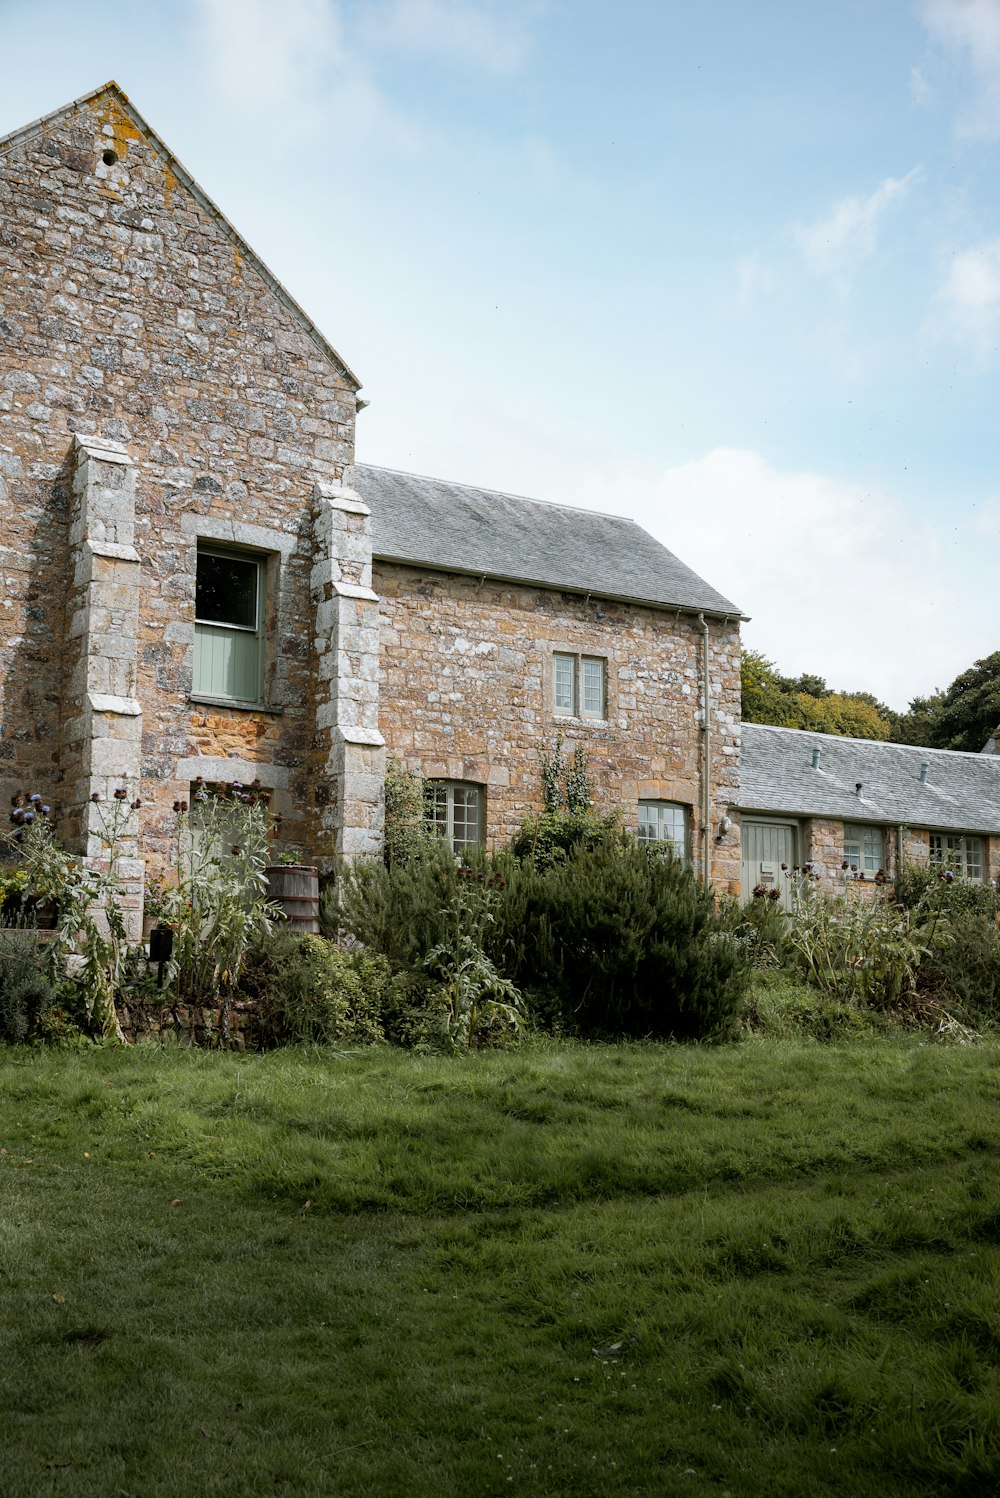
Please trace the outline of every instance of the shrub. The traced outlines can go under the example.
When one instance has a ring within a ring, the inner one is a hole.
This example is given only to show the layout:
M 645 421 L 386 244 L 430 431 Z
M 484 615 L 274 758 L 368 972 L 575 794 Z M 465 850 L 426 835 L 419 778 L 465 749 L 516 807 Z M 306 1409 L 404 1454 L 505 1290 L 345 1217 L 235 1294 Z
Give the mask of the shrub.
M 721 896 L 718 906 L 719 921 L 725 931 L 730 933 L 751 966 L 758 971 L 781 966 L 788 933 L 789 923 L 779 899 L 771 898 L 768 891 L 743 903 L 733 896 Z
M 915 993 L 918 968 L 927 951 L 923 931 L 907 910 L 883 901 L 860 900 L 849 896 L 830 897 L 810 886 L 802 886 L 789 929 L 786 950 L 792 962 L 810 983 L 832 998 L 860 1003 L 884 1010 L 907 1004 Z
M 919 982 L 921 994 L 936 1000 L 946 1008 L 960 1006 L 965 1018 L 981 1023 L 986 1020 L 1000 1021 L 1000 935 L 993 920 L 972 911 L 959 913 L 938 925 L 930 949 L 920 967 Z
M 0 935 L 0 1041 L 10 1044 L 21 1044 L 43 1033 L 45 1018 L 55 1005 L 56 991 L 46 975 L 44 959 L 40 955 L 37 939 L 30 930 L 4 930 Z
M 447 938 L 454 924 L 453 909 L 461 887 L 471 923 L 473 902 L 477 902 L 478 884 L 463 874 L 449 845 L 437 837 L 430 839 L 411 857 L 388 866 L 375 859 L 356 859 L 340 867 L 337 884 L 338 925 L 341 930 L 388 959 L 397 970 L 419 968 L 430 951 Z
M 497 916 L 498 940 L 506 950 L 505 968 L 536 1008 L 561 1014 L 563 1023 L 584 1035 L 708 1038 L 726 1033 L 743 1004 L 750 971 L 736 944 L 715 916 L 712 897 L 672 854 L 645 848 L 622 833 L 602 839 L 593 847 L 581 846 L 546 869 L 509 867 Z
M 383 847 L 384 859 L 387 866 L 408 862 L 422 853 L 430 842 L 439 840 L 438 834 L 428 829 L 425 818 L 424 783 L 419 775 L 404 770 L 397 760 L 390 758 L 387 763 L 384 785 L 384 834 Z
M 1000 893 L 993 884 L 971 881 L 937 865 L 927 864 L 906 864 L 898 881 L 896 893 L 898 902 L 908 909 L 924 911 L 939 911 L 947 915 L 974 914 L 993 919 L 1000 913 Z
M 616 836 L 619 830 L 619 820 L 616 812 L 600 818 L 588 810 L 552 810 L 537 814 L 531 814 L 525 818 L 510 844 L 510 851 L 519 862 L 529 863 L 539 870 L 544 870 L 582 850 L 591 851 L 608 838 Z
M 868 1036 L 888 1029 L 889 1021 L 884 1015 L 851 1001 L 831 997 L 792 973 L 773 971 L 758 973 L 754 983 L 746 1022 L 749 1033 L 768 1039 L 797 1039 L 805 1037 L 824 1043 Z
M 386 1039 L 391 1043 L 422 1053 L 437 1052 L 448 1048 L 448 1026 L 450 1007 L 447 993 L 424 969 L 396 972 L 386 991 L 383 1024 Z
M 447 939 L 433 948 L 424 959 L 423 967 L 445 997 L 447 1008 L 445 1019 L 447 1039 L 452 1048 L 461 1049 L 516 1040 L 520 1032 L 523 1010 L 522 997 L 516 987 L 500 974 L 477 940 L 464 929 L 465 913 L 459 900 L 453 908 L 455 926 Z
M 341 951 L 320 936 L 296 934 L 278 926 L 268 938 L 256 942 L 248 952 L 239 991 L 255 1002 L 254 1038 L 265 1047 L 291 1043 L 308 1043 L 353 1046 L 376 1043 L 384 1039 L 381 1018 L 391 977 L 390 965 L 376 953 Z
M 176 1004 L 221 1005 L 219 1023 L 223 1040 L 227 1039 L 231 1001 L 251 946 L 267 940 L 276 908 L 268 902 L 265 869 L 268 863 L 269 819 L 265 791 L 235 783 L 214 788 L 199 780 L 193 810 L 184 802 L 175 803 L 174 883 L 165 891 L 163 919 L 176 930 L 166 979 Z

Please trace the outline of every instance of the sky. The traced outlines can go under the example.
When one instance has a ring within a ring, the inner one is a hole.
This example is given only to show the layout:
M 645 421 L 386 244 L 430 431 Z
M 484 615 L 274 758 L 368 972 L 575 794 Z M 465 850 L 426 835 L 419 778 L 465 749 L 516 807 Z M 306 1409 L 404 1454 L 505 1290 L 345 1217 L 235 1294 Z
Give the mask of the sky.
M 866 689 L 899 710 L 1000 647 L 997 576 L 1000 536 L 1000 0 L 521 0 L 137 0 L 103 13 L 79 0 L 0 0 L 0 135 L 114 79 L 361 377 L 370 406 L 358 418 L 357 459 L 634 518 L 750 616 L 743 639 L 789 674 L 817 673 L 839 690 Z

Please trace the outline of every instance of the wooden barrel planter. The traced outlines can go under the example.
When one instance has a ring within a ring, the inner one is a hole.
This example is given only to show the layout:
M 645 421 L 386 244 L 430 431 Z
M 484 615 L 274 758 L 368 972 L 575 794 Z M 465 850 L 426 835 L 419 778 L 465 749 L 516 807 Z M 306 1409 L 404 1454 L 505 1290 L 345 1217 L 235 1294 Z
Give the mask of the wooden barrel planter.
M 268 882 L 270 899 L 282 910 L 291 930 L 299 934 L 320 933 L 319 914 L 319 872 L 316 867 L 301 865 L 280 865 L 266 868 L 264 872 Z

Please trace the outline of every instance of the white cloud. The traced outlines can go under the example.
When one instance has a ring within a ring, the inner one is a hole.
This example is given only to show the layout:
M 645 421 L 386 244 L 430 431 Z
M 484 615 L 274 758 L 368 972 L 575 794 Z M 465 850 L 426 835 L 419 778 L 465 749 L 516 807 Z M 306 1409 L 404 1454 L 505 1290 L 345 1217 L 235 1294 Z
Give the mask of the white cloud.
M 867 197 L 849 197 L 839 200 L 827 215 L 811 224 L 792 226 L 793 237 L 808 266 L 816 273 L 844 278 L 860 263 L 874 254 L 877 248 L 881 223 L 888 209 L 903 200 L 922 170 L 919 166 L 900 178 L 887 178 Z
M 976 90 L 972 101 L 959 119 L 959 132 L 965 135 L 993 139 L 1000 136 L 1000 0 L 924 0 L 921 11 L 923 21 L 933 38 L 945 47 L 966 57 L 976 77 Z
M 362 14 L 363 32 L 368 41 L 375 45 L 443 60 L 500 74 L 512 73 L 522 65 L 529 49 L 528 12 L 525 6 L 486 0 L 388 0 L 385 4 L 368 7 Z
M 949 336 L 973 346 L 983 358 L 995 347 L 1000 336 L 1000 238 L 955 255 L 943 285 L 937 295 L 934 309 L 929 320 L 931 331 Z
M 910 93 L 913 103 L 918 106 L 922 106 L 928 103 L 932 96 L 933 90 L 922 69 L 918 66 L 913 66 L 910 72 Z
M 283 0 L 279 12 L 269 0 L 196 0 L 202 38 L 213 79 L 228 104 L 250 108 L 256 112 L 282 110 L 282 129 L 287 128 L 290 116 L 296 119 L 306 110 L 319 76 L 341 59 L 341 39 L 336 15 L 328 0 Z
M 944 685 L 995 645 L 980 600 L 990 595 L 993 551 L 981 539 L 998 514 L 995 501 L 982 507 L 979 519 L 952 530 L 948 517 L 932 525 L 915 523 L 898 500 L 879 487 L 868 488 L 818 473 L 778 470 L 754 449 L 717 448 L 699 458 L 656 474 L 636 468 L 601 477 L 596 471 L 575 487 L 575 502 L 633 516 L 691 567 L 751 616 L 743 638 L 790 674 L 808 671 L 823 675 L 833 688 L 870 691 L 900 710 L 915 696 Z

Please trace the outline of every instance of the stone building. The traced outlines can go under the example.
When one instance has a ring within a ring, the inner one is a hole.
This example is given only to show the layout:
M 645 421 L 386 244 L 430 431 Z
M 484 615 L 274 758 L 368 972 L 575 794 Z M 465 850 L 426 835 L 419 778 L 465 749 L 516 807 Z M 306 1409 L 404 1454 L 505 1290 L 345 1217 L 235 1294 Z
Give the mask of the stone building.
M 433 817 L 453 841 L 504 837 L 539 800 L 538 755 L 560 736 L 587 747 L 600 808 L 621 807 L 627 824 L 677 843 L 705 876 L 734 889 L 739 875 L 738 834 L 725 812 L 738 793 L 740 612 L 631 522 L 354 465 L 359 379 L 113 83 L 0 140 L 0 516 L 4 607 L 0 629 L 0 790 L 39 788 L 63 804 L 62 829 L 79 852 L 97 857 L 101 809 L 119 785 L 143 800 L 135 844 L 126 850 L 137 912 L 145 867 L 157 869 L 167 856 L 173 808 L 194 779 L 260 781 L 272 791 L 288 840 L 317 861 L 378 848 L 386 750 L 432 781 Z
M 846 884 L 867 886 L 873 894 L 886 883 L 892 884 L 902 863 L 937 862 L 972 880 L 996 882 L 1000 876 L 1000 765 L 991 740 L 982 754 L 965 753 L 838 737 L 794 729 L 743 724 L 741 738 L 741 786 L 737 804 L 742 826 L 742 889 L 745 896 L 757 885 L 780 888 L 786 909 L 791 905 L 790 869 L 809 861 L 827 892 L 840 892 Z

